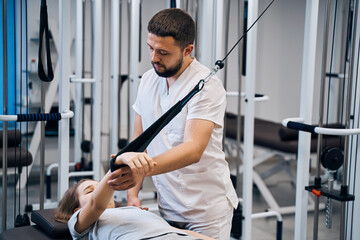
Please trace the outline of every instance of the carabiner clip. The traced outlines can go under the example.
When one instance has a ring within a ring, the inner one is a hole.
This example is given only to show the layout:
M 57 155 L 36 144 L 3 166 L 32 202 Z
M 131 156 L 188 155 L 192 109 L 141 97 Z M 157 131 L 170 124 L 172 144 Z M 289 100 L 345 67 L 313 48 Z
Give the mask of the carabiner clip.
M 205 83 L 204 79 L 201 79 L 198 84 L 199 88 L 199 90 L 200 92 L 203 88 L 205 84 Z

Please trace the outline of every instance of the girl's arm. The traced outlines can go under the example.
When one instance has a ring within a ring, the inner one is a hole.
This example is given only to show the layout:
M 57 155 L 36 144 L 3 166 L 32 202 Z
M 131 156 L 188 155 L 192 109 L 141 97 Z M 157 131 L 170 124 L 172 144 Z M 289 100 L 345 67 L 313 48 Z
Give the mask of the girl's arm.
M 82 208 L 80 212 L 77 217 L 77 221 L 75 227 L 76 232 L 81 233 L 88 228 L 94 223 L 95 223 L 107 207 L 109 203 L 112 198 L 114 192 L 115 191 L 108 187 L 107 182 L 110 170 L 103 178 L 93 191 L 89 202 L 84 206 Z
M 114 190 L 110 188 L 108 184 L 109 176 L 111 173 L 109 170 L 96 187 L 95 187 L 93 192 L 87 192 L 87 194 L 91 194 L 90 199 L 85 205 L 86 206 L 81 206 L 82 209 L 77 217 L 77 221 L 75 225 L 75 229 L 79 234 L 88 228 L 94 223 L 95 223 L 108 206 L 110 201 L 112 198 Z M 144 153 L 138 153 L 130 152 L 120 155 L 116 160 L 116 164 L 125 164 L 129 166 L 131 170 L 141 176 L 145 176 L 153 171 L 155 165 L 151 157 Z

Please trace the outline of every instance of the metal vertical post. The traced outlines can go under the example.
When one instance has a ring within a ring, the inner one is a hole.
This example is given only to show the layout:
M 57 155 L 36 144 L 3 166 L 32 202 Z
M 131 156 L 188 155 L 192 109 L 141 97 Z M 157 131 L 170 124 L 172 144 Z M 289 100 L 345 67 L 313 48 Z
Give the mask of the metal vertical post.
M 94 175 L 94 179 L 99 181 L 101 177 L 101 161 L 100 157 L 101 141 L 101 130 L 102 126 L 101 117 L 102 86 L 102 82 L 103 46 L 102 36 L 103 38 L 102 29 L 102 8 L 103 0 L 94 0 L 94 35 L 93 50 L 94 54 L 93 63 L 93 75 L 95 79 L 95 83 L 93 89 L 93 100 L 94 98 L 93 107 L 92 127 L 93 135 L 92 156 Z
M 312 115 L 313 95 L 314 87 L 316 51 L 318 17 L 319 1 L 306 0 L 304 40 L 303 56 L 300 104 L 300 116 L 304 121 L 306 123 L 311 123 Z M 307 231 L 307 222 L 308 194 L 304 188 L 308 185 L 309 181 L 310 149 L 310 145 L 311 137 L 309 133 L 299 132 L 298 158 L 297 173 L 296 202 L 295 223 L 294 240 L 305 240 Z
M 252 227 L 252 219 L 251 221 L 252 210 L 253 177 L 253 167 L 254 133 L 254 117 L 255 107 L 254 100 L 255 90 L 256 74 L 257 34 L 257 25 L 255 25 L 253 29 L 248 33 L 247 57 L 247 64 L 246 69 L 247 75 L 246 79 L 245 100 L 244 116 L 245 114 L 244 125 L 244 159 L 243 188 L 243 215 L 244 217 L 242 227 L 243 240 L 248 240 L 252 239 L 251 235 Z M 250 25 L 254 22 L 258 15 L 258 0 L 254 0 L 248 2 L 248 25 Z
M 83 126 L 82 128 L 83 120 L 83 83 L 75 83 L 75 91 L 74 122 L 76 130 L 74 134 L 74 162 L 80 162 L 81 156 L 81 148 L 82 134 Z M 75 74 L 77 78 L 82 78 L 83 66 L 83 22 L 83 0 L 76 0 L 76 12 L 75 35 Z
M 323 48 L 321 78 L 320 93 L 319 116 L 319 127 L 323 127 L 324 102 L 325 95 L 326 77 L 327 54 L 328 48 L 328 36 L 329 30 L 330 8 L 330 0 L 327 0 L 326 4 L 325 27 L 323 37 Z M 321 134 L 319 134 L 317 144 L 317 155 L 316 168 L 315 185 L 321 185 L 320 170 L 321 170 L 320 161 L 321 154 L 322 150 L 322 142 L 323 138 Z M 315 200 L 314 219 L 313 240 L 317 240 L 318 236 L 318 232 L 319 210 L 319 196 Z
M 200 29 L 200 33 L 198 30 L 199 38 L 199 62 L 212 69 L 214 62 L 217 60 L 213 58 L 216 56 L 214 55 L 214 51 L 209 51 L 209 49 L 213 49 L 213 29 L 209 30 L 208 25 L 213 26 L 214 24 L 214 19 L 213 14 L 208 14 L 210 13 L 214 13 L 214 0 L 207 0 L 206 3 L 203 0 L 203 5 L 200 7 L 202 8 L 200 20 L 200 26 L 197 26 L 197 29 Z
M 70 49 L 71 45 L 70 36 L 70 27 L 71 0 L 63 0 L 59 2 L 59 112 L 63 112 L 69 110 L 70 96 Z M 70 119 L 63 119 L 59 122 L 58 157 L 58 183 L 58 199 L 59 201 L 69 186 L 68 178 L 69 174 L 69 161 L 70 153 L 69 155 L 70 137 Z
M 7 139 L 7 122 L 3 120 L 3 136 L 2 169 L 3 170 L 2 175 L 2 232 L 6 230 L 7 216 L 7 148 L 8 144 Z M 7 108 L 8 102 L 7 100 L 8 96 L 8 85 L 7 80 L 8 82 L 7 69 L 8 65 L 7 64 L 7 7 L 6 0 L 3 0 L 2 3 L 3 38 L 3 96 L 3 116 L 8 114 Z
M 353 24 L 351 46 L 350 64 L 349 69 L 349 79 L 347 95 L 346 114 L 346 120 L 345 127 L 350 129 L 351 109 L 352 91 L 354 74 L 355 48 L 356 41 L 355 40 L 357 36 L 357 21 L 359 4 L 359 0 L 356 0 L 355 3 L 353 16 Z M 348 184 L 347 186 L 348 178 L 348 161 L 350 156 L 349 151 L 349 136 L 345 136 L 344 151 L 343 175 L 342 185 L 341 186 L 341 194 L 348 195 Z M 345 239 L 345 230 L 346 208 L 347 202 L 341 202 L 341 211 L 340 234 L 340 238 L 341 240 Z
M 118 109 L 119 102 L 117 101 L 119 92 L 119 69 L 120 63 L 119 65 L 120 45 L 120 4 L 119 0 L 112 0 L 111 3 L 111 97 L 112 101 L 111 106 L 111 116 L 110 123 L 111 121 L 110 142 L 110 153 L 114 153 L 118 152 L 117 143 L 119 139 L 119 130 L 118 126 L 119 116 Z
M 238 78 L 239 76 L 238 83 L 238 93 L 239 93 L 238 97 L 237 116 L 238 116 L 237 123 L 237 135 L 236 141 L 237 145 L 236 160 L 236 191 L 239 197 L 240 195 L 240 174 L 239 170 L 241 162 L 241 107 L 241 101 L 242 81 L 241 83 L 242 77 L 242 70 L 243 48 L 243 42 L 242 40 L 239 44 L 238 49 Z M 239 34 L 238 32 L 239 37 L 241 37 L 244 31 L 243 23 L 244 21 L 244 2 L 245 1 L 241 0 L 238 3 L 238 18 L 239 16 L 238 23 L 238 28 Z
M 45 122 L 41 120 L 40 126 L 41 130 L 40 131 L 40 139 L 41 137 L 40 144 L 40 197 L 39 201 L 40 209 L 40 210 L 44 209 L 44 187 L 45 161 Z M 41 84 L 41 112 L 45 114 L 45 92 L 46 90 L 45 85 L 46 83 L 42 81 Z M 43 57 L 45 52 L 43 50 Z M 42 58 L 45 59 L 45 57 Z
M 140 39 L 139 28 L 140 30 L 139 14 L 140 16 L 140 0 L 131 0 L 131 15 L 130 20 L 131 24 L 130 41 L 130 60 L 129 64 L 130 64 L 129 80 L 130 88 L 129 97 L 130 102 L 128 103 L 130 108 L 134 103 L 136 98 L 137 90 L 139 79 L 139 48 L 138 43 Z M 130 134 L 129 139 L 133 134 L 133 130 L 134 118 L 135 116 L 133 110 L 130 113 L 130 123 L 129 121 Z
M 223 34 L 228 34 L 225 32 L 225 28 L 226 22 L 224 21 L 225 1 L 226 0 L 215 0 L 214 5 L 214 22 L 213 45 L 213 53 L 212 64 L 214 64 L 217 60 L 222 58 L 225 54 L 226 41 L 228 38 Z M 224 71 L 218 72 L 217 75 L 219 78 L 223 80 L 225 89 L 226 91 L 226 84 L 225 73 L 227 64 L 225 64 L 225 68 Z
M 231 1 L 229 0 L 226 1 L 225 19 L 225 34 L 224 32 L 225 37 L 224 44 L 224 56 L 228 51 L 229 34 L 230 22 L 230 11 Z M 224 83 L 225 90 L 227 90 L 227 76 L 228 64 L 225 64 L 224 69 L 223 79 Z
M 360 148 L 359 135 L 355 136 L 351 136 L 348 147 L 348 171 L 347 175 L 349 190 L 355 197 L 355 201 L 348 203 L 346 207 L 346 214 L 345 212 L 346 219 L 344 233 L 345 231 L 345 239 L 348 240 L 356 239 L 360 234 L 360 218 L 357 216 L 360 211 L 360 186 L 359 188 L 360 180 L 360 164 L 359 160 Z M 357 70 L 360 66 L 359 58 L 359 54 L 360 44 L 359 46 L 360 32 L 357 30 L 356 35 L 352 34 L 352 38 L 355 43 L 354 56 L 354 65 L 353 69 L 355 70 L 353 77 L 353 99 L 352 97 L 353 104 L 351 108 L 353 112 L 351 114 L 353 117 L 352 122 L 354 128 L 360 128 L 360 98 L 359 100 L 360 88 L 358 70 Z M 358 4 L 357 9 L 360 8 Z

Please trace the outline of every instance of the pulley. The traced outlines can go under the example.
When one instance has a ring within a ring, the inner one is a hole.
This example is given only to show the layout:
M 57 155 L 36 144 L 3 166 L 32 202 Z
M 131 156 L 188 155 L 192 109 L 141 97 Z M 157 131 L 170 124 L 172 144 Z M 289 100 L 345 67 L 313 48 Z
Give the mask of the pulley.
M 321 154 L 321 162 L 323 166 L 324 167 L 330 170 L 334 170 L 333 171 L 338 169 L 342 166 L 344 159 L 343 151 L 341 149 L 334 147 L 327 147 L 329 148 L 325 148 Z

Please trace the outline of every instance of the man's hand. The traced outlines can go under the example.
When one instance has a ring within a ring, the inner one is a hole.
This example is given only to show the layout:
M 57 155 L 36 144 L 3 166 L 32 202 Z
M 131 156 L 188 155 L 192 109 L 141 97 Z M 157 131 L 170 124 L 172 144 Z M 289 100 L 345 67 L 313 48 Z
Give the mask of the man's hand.
M 124 164 L 129 166 L 134 173 L 138 173 L 140 175 L 144 177 L 147 176 L 152 173 L 156 164 L 153 160 L 147 153 L 143 152 L 127 152 L 118 156 L 115 161 L 115 164 Z M 112 158 L 115 155 L 111 155 Z
M 109 187 L 115 190 L 121 191 L 122 190 L 127 190 L 134 187 L 135 186 L 141 181 L 142 181 L 142 177 L 137 173 L 132 172 L 131 168 L 127 166 L 119 169 L 118 169 L 110 174 L 108 182 Z

